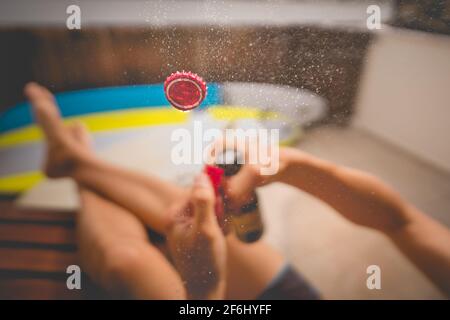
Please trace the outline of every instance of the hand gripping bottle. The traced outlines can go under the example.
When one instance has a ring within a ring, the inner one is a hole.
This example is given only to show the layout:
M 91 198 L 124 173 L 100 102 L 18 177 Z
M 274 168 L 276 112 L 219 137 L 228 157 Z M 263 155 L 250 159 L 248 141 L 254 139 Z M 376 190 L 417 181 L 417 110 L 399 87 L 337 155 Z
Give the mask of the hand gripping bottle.
M 258 199 L 256 192 L 254 190 L 251 196 L 246 203 L 237 209 L 227 210 L 231 217 L 232 226 L 238 238 L 242 241 L 248 243 L 254 242 L 260 239 L 263 233 L 264 228 L 261 214 L 259 210 Z M 223 170 L 225 178 L 230 177 L 238 173 L 242 166 L 239 153 L 233 150 L 225 150 L 222 155 L 222 160 L 228 159 L 233 161 L 220 161 L 221 163 L 216 165 Z

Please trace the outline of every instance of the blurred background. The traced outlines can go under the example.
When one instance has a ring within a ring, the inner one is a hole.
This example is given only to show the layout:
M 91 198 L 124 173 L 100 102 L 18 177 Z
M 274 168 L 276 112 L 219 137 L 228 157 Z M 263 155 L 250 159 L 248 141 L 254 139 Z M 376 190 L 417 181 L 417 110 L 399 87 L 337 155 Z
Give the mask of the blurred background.
M 64 287 L 65 265 L 76 260 L 73 236 L 73 216 L 77 201 L 67 193 L 54 194 L 71 187 L 45 182 L 37 172 L 42 156 L 42 141 L 28 131 L 33 124 L 22 119 L 23 86 L 30 81 L 37 81 L 56 93 L 105 87 L 136 87 L 140 85 L 160 85 L 168 75 L 178 70 L 187 70 L 198 73 L 209 83 L 217 85 L 216 100 L 210 102 L 209 108 L 246 107 L 279 112 L 281 120 L 276 124 L 285 132 L 286 142 L 325 159 L 371 172 L 388 182 L 408 200 L 444 224 L 450 227 L 450 150 L 448 146 L 450 109 L 450 1 L 404 0 L 378 1 L 325 0 L 177 1 L 107 1 L 18 0 L 0 2 L 0 192 L 4 200 L 0 202 L 0 257 L 10 257 L 0 260 L 0 298 L 86 298 L 82 293 L 68 292 Z M 352 225 L 335 214 L 333 210 L 305 194 L 282 185 L 273 185 L 259 190 L 267 227 L 266 240 L 279 249 L 329 299 L 441 299 L 441 293 L 380 234 Z M 119 125 L 96 131 L 96 146 L 110 160 L 125 165 L 133 161 L 122 154 L 127 147 L 132 157 L 148 158 L 134 153 L 140 144 L 129 142 L 130 132 L 146 138 L 156 130 L 154 125 L 142 135 L 145 124 L 124 133 Z M 366 268 L 372 264 L 380 265 L 383 275 L 382 290 L 369 290 L 366 286 Z M 66 25 L 68 5 L 77 4 L 81 10 L 81 30 L 69 30 Z M 376 5 L 380 13 L 380 29 L 368 28 L 369 5 Z M 268 126 L 264 119 L 256 119 L 257 125 Z M 129 165 L 139 170 L 149 163 Z

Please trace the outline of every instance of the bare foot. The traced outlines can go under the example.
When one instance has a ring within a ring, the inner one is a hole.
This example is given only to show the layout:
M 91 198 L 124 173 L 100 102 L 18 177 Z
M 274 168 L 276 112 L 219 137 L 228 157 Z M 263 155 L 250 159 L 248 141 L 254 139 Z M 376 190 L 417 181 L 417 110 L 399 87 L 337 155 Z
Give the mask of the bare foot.
M 85 125 L 81 122 L 76 122 L 72 123 L 67 127 L 70 132 L 70 133 L 80 145 L 81 146 L 87 151 L 85 152 L 92 152 L 92 138 L 90 135 L 88 130 Z
M 65 126 L 62 120 L 53 95 L 45 88 L 35 83 L 28 83 L 25 88 L 24 91 L 32 106 L 35 117 L 43 132 L 46 139 L 47 147 L 47 152 L 44 166 L 44 170 L 47 176 L 54 178 L 70 176 L 83 159 L 91 155 L 90 146 L 90 140 L 86 129 L 80 123 L 76 123 L 70 126 Z

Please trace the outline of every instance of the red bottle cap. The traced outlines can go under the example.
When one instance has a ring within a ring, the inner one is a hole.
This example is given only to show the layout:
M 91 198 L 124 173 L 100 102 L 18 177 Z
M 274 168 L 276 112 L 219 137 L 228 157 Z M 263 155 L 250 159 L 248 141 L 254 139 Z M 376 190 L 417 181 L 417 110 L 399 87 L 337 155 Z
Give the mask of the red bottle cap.
M 222 181 L 222 178 L 224 174 L 224 170 L 223 169 L 216 166 L 206 165 L 204 171 L 205 169 L 205 172 L 209 177 L 213 187 L 216 195 L 220 194 L 219 193 L 219 189 L 221 185 Z
M 189 111 L 199 106 L 206 96 L 207 92 L 206 84 L 201 77 L 193 73 L 192 72 L 179 72 L 173 73 L 164 81 L 164 88 L 166 97 L 171 104 L 176 108 L 183 111 Z
M 223 205 L 222 199 L 219 190 L 222 182 L 222 178 L 224 174 L 224 170 L 218 167 L 209 165 L 205 165 L 204 171 L 209 177 L 215 192 L 216 199 L 215 204 L 215 210 L 216 216 L 220 224 L 224 223 L 223 222 L 223 218 L 224 214 Z

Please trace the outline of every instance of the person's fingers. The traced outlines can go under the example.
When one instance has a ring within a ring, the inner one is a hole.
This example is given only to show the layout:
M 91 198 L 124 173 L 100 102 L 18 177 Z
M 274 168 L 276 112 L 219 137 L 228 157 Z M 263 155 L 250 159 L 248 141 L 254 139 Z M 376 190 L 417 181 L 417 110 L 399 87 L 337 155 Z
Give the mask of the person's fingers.
M 226 199 L 231 207 L 238 207 L 247 202 L 251 196 L 254 189 L 260 185 L 260 174 L 257 166 L 247 165 L 243 165 L 239 172 L 237 174 L 226 179 L 225 184 Z
M 209 146 L 208 153 L 207 164 L 214 164 L 218 160 L 224 163 L 228 160 L 226 155 L 230 155 L 225 151 L 233 151 L 239 155 L 240 160 L 244 163 L 249 163 L 249 149 L 248 147 L 249 141 L 246 141 L 245 136 L 244 139 L 237 137 L 232 137 L 222 136 L 217 139 Z M 230 159 L 233 161 L 235 159 Z
M 201 173 L 201 174 L 197 176 L 192 187 L 191 200 L 194 212 L 194 217 L 196 226 L 198 227 L 206 223 L 217 223 L 215 212 L 215 195 L 213 187 L 208 177 L 205 173 Z
M 171 205 L 166 212 L 168 224 L 168 229 L 171 229 L 176 226 L 186 221 L 186 217 L 188 217 L 188 203 L 184 202 L 178 202 Z

